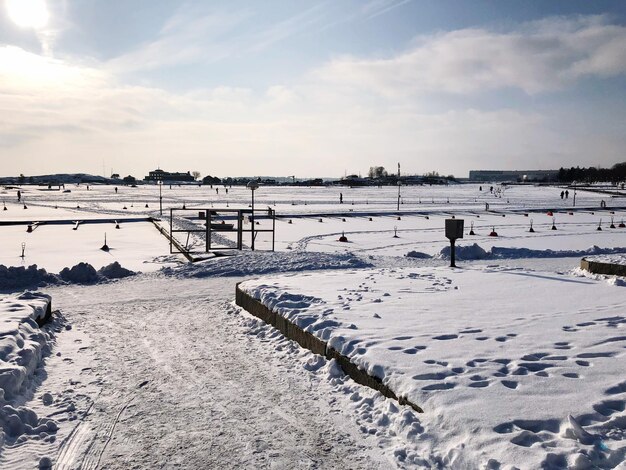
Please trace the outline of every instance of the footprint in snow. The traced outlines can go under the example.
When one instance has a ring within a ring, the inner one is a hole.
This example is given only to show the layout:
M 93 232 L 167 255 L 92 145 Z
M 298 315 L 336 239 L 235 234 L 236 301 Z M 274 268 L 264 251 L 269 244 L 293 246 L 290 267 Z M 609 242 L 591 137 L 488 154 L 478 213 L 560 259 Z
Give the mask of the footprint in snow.
M 441 335 L 432 337 L 432 339 L 439 340 L 448 340 L 457 339 L 459 335 L 455 334 L 443 334 L 445 335 Z
M 440 383 L 436 384 L 428 385 L 424 387 L 421 389 L 425 391 L 448 390 L 453 388 L 457 385 L 454 383 Z
M 580 376 L 576 373 L 563 373 L 562 376 L 568 378 L 580 378 Z
M 504 386 L 510 389 L 515 389 L 518 387 L 518 383 L 517 381 L 507 380 L 502 380 L 501 383 Z
M 471 329 L 466 329 L 459 332 L 459 334 L 467 334 L 480 333 L 483 331 L 480 329 L 473 329 L 469 328 Z

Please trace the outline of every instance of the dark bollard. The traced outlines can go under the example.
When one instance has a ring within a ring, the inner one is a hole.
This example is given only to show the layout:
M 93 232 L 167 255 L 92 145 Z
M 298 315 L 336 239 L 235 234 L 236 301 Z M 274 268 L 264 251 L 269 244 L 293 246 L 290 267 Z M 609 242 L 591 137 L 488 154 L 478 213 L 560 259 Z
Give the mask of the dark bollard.
M 106 238 L 106 234 L 105 232 L 104 240 L 104 244 L 100 249 L 103 251 L 108 252 L 110 249 L 108 245 L 107 244 Z
M 445 235 L 450 241 L 451 246 L 450 259 L 451 260 L 450 267 L 456 267 L 455 260 L 455 241 L 459 238 L 463 238 L 464 220 L 460 219 L 445 219 Z

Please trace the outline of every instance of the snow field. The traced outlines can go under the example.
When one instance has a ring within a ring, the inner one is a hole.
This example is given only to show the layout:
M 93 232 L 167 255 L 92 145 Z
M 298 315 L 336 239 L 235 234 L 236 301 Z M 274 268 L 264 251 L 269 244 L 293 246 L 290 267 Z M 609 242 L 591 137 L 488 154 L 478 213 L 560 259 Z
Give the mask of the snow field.
M 49 418 L 60 427 L 55 433 L 9 436 L 1 448 L 0 467 L 29 469 L 48 456 L 58 468 L 104 465 L 108 468 L 183 466 L 293 466 L 295 461 L 312 467 L 407 468 L 614 468 L 624 464 L 625 402 L 623 280 L 573 271 L 578 257 L 589 254 L 616 256 L 624 252 L 624 228 L 609 229 L 612 215 L 616 226 L 626 214 L 621 206 L 599 211 L 602 199 L 611 207 L 619 204 L 603 195 L 578 190 L 576 202 L 559 199 L 560 188 L 514 186 L 489 194 L 487 185 L 458 185 L 446 187 L 402 187 L 401 221 L 396 214 L 397 188 L 321 188 L 261 187 L 255 194 L 255 208 L 277 210 L 277 253 L 247 252 L 188 265 L 181 256 L 169 255 L 169 242 L 147 223 L 82 225 L 74 232 L 71 225 L 41 225 L 28 234 L 25 226 L 0 226 L 0 289 L 17 290 L 3 280 L 30 279 L 32 285 L 47 284 L 73 328 L 54 337 L 54 350 L 30 388 L 15 395 L 11 408 L 26 407 L 37 415 L 33 430 Z M 0 191 L 0 222 L 158 216 L 158 186 L 127 187 L 67 185 L 69 192 L 43 191 L 38 187 L 22 186 L 28 210 L 17 204 L 14 189 Z M 425 409 L 422 416 L 350 381 L 335 363 L 305 351 L 231 305 L 235 280 L 274 273 L 293 273 L 252 283 L 276 308 L 330 341 L 358 364 Z M 249 207 L 250 191 L 243 187 L 223 188 L 164 186 L 164 225 L 168 225 L 169 207 Z M 448 242 L 443 235 L 444 220 L 452 215 L 465 219 L 465 238 L 456 244 L 463 269 L 452 271 L 436 266 L 446 264 Z M 124 272 L 124 267 L 145 273 L 119 282 L 101 283 Z M 197 221 L 179 218 L 173 222 L 179 228 L 199 228 Z M 214 233 L 214 242 L 232 246 L 233 236 Z M 258 249 L 268 249 L 267 233 L 256 240 Z M 6 409 L 24 423 L 33 416 Z M 189 242 L 203 248 L 203 236 L 192 235 Z M 34 263 L 60 275 L 26 268 Z M 491 266 L 478 266 L 467 261 L 484 258 Z M 501 268 L 495 264 L 524 265 L 525 269 Z M 19 257 L 22 241 L 27 243 L 24 263 Z M 110 253 L 101 252 L 105 230 Z M 207 315 L 214 320 L 215 330 L 206 330 Z M 93 345 L 79 334 L 78 329 L 89 332 Z M 547 209 L 555 210 L 555 232 Z M 540 265 L 561 272 L 536 271 Z M 344 231 L 349 243 L 336 241 Z M 527 232 L 532 218 L 535 233 Z M 476 235 L 468 236 L 472 221 Z M 487 236 L 494 227 L 499 237 Z M 186 234 L 176 235 L 184 245 Z
M 256 208 L 262 210 L 269 206 L 276 211 L 276 250 L 347 251 L 389 256 L 403 256 L 412 250 L 436 256 L 448 243 L 442 235 L 443 220 L 453 215 L 466 221 L 466 236 L 458 245 L 478 243 L 487 251 L 493 246 L 559 250 L 566 249 L 584 250 L 595 245 L 602 248 L 622 246 L 623 229 L 608 229 L 612 216 L 616 226 L 626 217 L 623 209 L 599 210 L 600 202 L 608 199 L 605 195 L 584 191 L 577 191 L 576 208 L 591 207 L 583 211 L 573 210 L 573 198 L 560 200 L 560 187 L 495 186 L 494 194 L 489 193 L 487 184 L 479 191 L 479 184 L 442 186 L 410 186 L 401 188 L 402 197 L 401 212 L 413 211 L 396 215 L 397 188 L 293 187 L 261 187 L 256 193 Z M 0 227 L 7 241 L 0 249 L 0 264 L 11 266 L 20 265 L 21 243 L 27 242 L 27 264 L 36 264 L 52 272 L 83 261 L 95 266 L 109 264 L 104 258 L 119 261 L 123 266 L 136 271 L 156 270 L 165 259 L 159 257 L 169 243 L 147 224 L 121 222 L 123 234 L 113 230 L 113 224 L 84 225 L 72 234 L 65 233 L 71 227 L 43 225 L 26 235 L 24 226 Z M 8 210 L 0 212 L 0 221 L 88 220 L 96 218 L 159 217 L 158 202 L 159 194 L 157 185 L 119 186 L 116 194 L 113 186 L 91 185 L 88 191 L 84 185 L 66 185 L 70 192 L 48 191 L 45 187 L 21 186 L 26 211 L 17 203 L 14 189 L 0 191 Z M 163 190 L 163 224 L 168 225 L 170 207 L 206 208 L 249 208 L 251 192 L 243 187 L 228 188 L 164 185 Z M 236 234 L 214 233 L 214 245 L 233 246 Z M 201 228 L 200 221 L 178 218 L 173 222 L 177 228 Z M 264 233 L 257 236 L 257 249 L 271 249 L 271 234 Z M 96 250 L 103 244 L 105 231 L 114 244 L 114 249 L 106 255 Z M 205 237 L 201 234 L 191 234 L 188 245 L 203 250 Z M 258 229 L 270 229 L 271 221 L 257 215 Z M 552 217 L 545 214 L 552 209 L 558 230 L 551 231 Z M 51 239 L 62 255 L 54 256 L 49 247 Z M 183 245 L 187 244 L 186 234 L 179 233 L 175 235 Z M 521 211 L 545 209 L 525 217 Z M 337 240 L 344 231 L 349 241 L 342 243 Z M 487 237 L 492 228 L 498 232 L 498 238 Z M 250 246 L 250 233 L 244 235 L 244 244 Z M 535 233 L 527 233 L 532 219 Z M 339 204 L 339 193 L 344 195 L 345 204 Z M 476 235 L 469 237 L 472 222 Z M 600 222 L 604 231 L 595 230 Z M 485 203 L 489 204 L 490 212 L 485 212 Z M 184 260 L 180 256 L 169 259 Z
M 153 226 L 151 222 L 139 222 L 125 223 L 121 221 L 119 230 L 115 229 L 115 224 L 80 224 L 77 230 L 73 230 L 74 225 L 41 225 L 28 234 L 26 225 L 5 226 L 0 228 L 4 242 L 0 248 L 0 263 L 9 266 L 28 266 L 33 264 L 52 272 L 57 272 L 68 266 L 72 266 L 82 261 L 98 267 L 104 266 L 117 262 L 134 271 L 152 271 L 160 269 L 163 265 L 160 257 L 169 253 L 169 243 Z M 105 233 L 107 245 L 111 248 L 108 252 L 101 250 L 105 242 Z M 21 258 L 22 243 L 25 243 L 25 257 Z
M 459 270 L 435 269 L 364 270 L 275 277 L 241 283 L 240 287 L 281 315 L 324 340 L 369 373 L 378 377 L 400 396 L 406 396 L 425 410 L 419 421 L 424 428 L 416 456 L 444 457 L 448 465 L 463 469 L 495 464 L 529 468 L 552 465 L 580 468 L 591 465 L 610 469 L 624 460 L 626 389 L 624 362 L 626 336 L 619 333 L 625 326 L 626 291 L 609 283 L 570 276 L 522 270 L 483 267 Z

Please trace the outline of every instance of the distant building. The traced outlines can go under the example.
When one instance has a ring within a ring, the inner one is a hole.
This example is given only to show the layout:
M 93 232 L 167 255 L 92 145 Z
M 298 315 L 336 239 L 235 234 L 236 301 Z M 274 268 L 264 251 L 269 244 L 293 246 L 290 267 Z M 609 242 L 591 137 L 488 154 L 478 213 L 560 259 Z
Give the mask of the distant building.
M 149 182 L 156 182 L 160 181 L 169 182 L 191 182 L 195 181 L 194 177 L 188 172 L 184 173 L 180 172 L 167 172 L 160 169 L 153 170 L 155 171 L 150 171 L 148 176 L 144 177 L 144 181 Z
M 558 176 L 558 170 L 528 170 L 524 171 L 512 170 L 471 170 L 469 173 L 469 180 L 479 182 L 545 182 L 556 181 Z
M 349 175 L 340 179 L 338 183 L 341 185 L 352 187 L 357 186 L 366 186 L 371 185 L 371 181 L 367 178 L 363 178 L 357 175 Z

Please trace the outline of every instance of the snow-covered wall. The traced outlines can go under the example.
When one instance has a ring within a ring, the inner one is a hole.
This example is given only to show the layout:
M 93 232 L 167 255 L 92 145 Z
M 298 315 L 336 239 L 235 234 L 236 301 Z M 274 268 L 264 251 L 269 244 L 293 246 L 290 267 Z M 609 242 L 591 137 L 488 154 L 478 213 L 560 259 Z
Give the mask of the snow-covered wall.
M 25 434 L 47 434 L 56 431 L 57 425 L 53 420 L 39 419 L 33 411 L 25 407 L 14 405 L 32 385 L 36 370 L 40 366 L 43 356 L 49 347 L 50 336 L 39 328 L 38 324 L 49 314 L 51 306 L 51 296 L 41 293 L 26 292 L 16 296 L 5 296 L 0 298 L 0 447 L 8 439 L 14 440 Z

